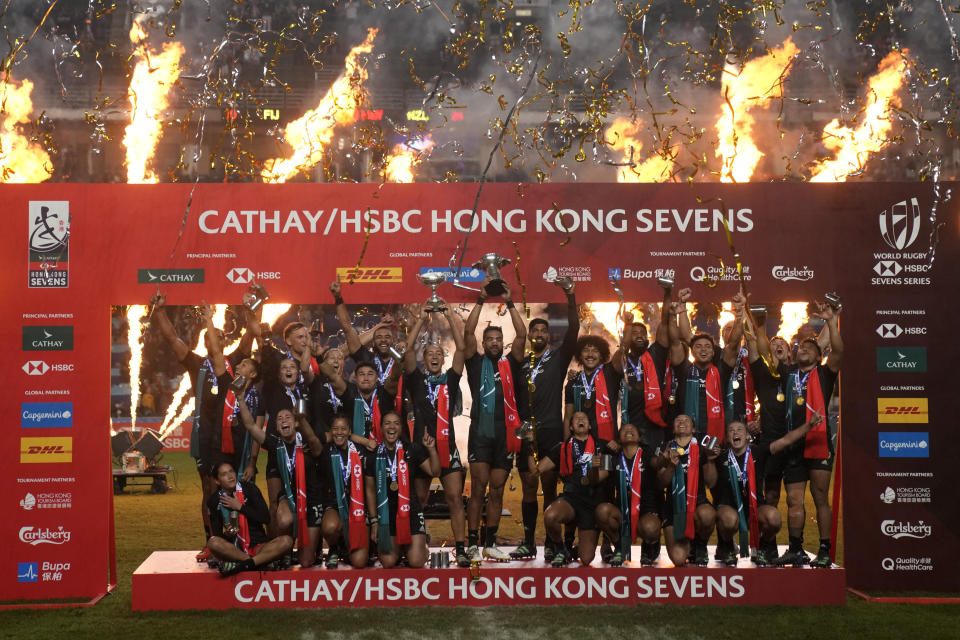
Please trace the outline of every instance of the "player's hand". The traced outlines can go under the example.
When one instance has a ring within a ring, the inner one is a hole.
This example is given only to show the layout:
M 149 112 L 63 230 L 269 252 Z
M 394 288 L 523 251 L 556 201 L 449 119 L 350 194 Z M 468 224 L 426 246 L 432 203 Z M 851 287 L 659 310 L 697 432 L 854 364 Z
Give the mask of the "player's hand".
M 236 496 L 230 496 L 226 494 L 220 495 L 220 504 L 230 510 L 236 511 L 240 511 L 244 505 L 240 501 Z
M 340 277 L 338 273 L 336 280 L 329 285 L 329 289 L 334 296 L 335 297 L 340 296 L 342 291 L 342 287 Z
M 425 431 L 423 436 L 422 441 L 423 446 L 429 449 L 434 447 L 437 441 Z
M 251 465 L 246 466 L 241 476 L 241 480 L 247 482 L 251 482 L 255 478 L 256 470 L 255 465 L 249 464 Z

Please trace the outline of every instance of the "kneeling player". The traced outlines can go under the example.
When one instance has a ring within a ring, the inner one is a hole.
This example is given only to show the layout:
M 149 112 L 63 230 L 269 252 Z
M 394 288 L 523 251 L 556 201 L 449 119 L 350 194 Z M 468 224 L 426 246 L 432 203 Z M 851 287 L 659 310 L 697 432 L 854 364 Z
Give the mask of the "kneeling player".
M 777 559 L 775 551 L 771 557 L 765 549 L 776 548 L 776 536 L 781 526 L 781 516 L 776 508 L 763 502 L 762 483 L 758 482 L 760 468 L 756 459 L 776 454 L 802 439 L 811 428 L 817 426 L 823 420 L 816 414 L 812 419 L 780 438 L 768 444 L 760 443 L 754 446 L 755 451 L 750 447 L 746 426 L 741 422 L 733 421 L 726 428 L 728 449 L 726 457 L 716 462 L 719 478 L 714 492 L 717 502 L 717 527 L 718 539 L 725 548 L 729 549 L 719 560 L 729 566 L 736 566 L 738 561 L 733 542 L 733 534 L 739 530 L 740 540 L 740 556 L 746 557 L 751 549 L 753 563 L 763 567 Z
M 238 480 L 236 472 L 230 462 L 224 462 L 215 467 L 218 490 L 208 499 L 207 506 L 211 517 L 212 535 L 207 544 L 213 556 L 221 561 L 221 573 L 225 576 L 233 575 L 241 571 L 253 570 L 288 554 L 294 545 L 291 536 L 283 535 L 268 541 L 264 526 L 270 521 L 268 507 L 255 484 Z
M 353 568 L 364 568 L 368 562 L 369 549 L 367 531 L 364 482 L 362 472 L 364 453 L 350 440 L 351 426 L 349 419 L 341 414 L 333 418 L 329 432 L 331 440 L 327 454 L 320 457 L 320 474 L 325 487 L 324 511 L 320 523 L 320 531 L 329 548 L 325 567 L 332 569 L 338 566 L 341 554 L 345 549 Z
M 609 473 L 599 468 L 600 456 L 606 449 L 606 441 L 594 439 L 590 432 L 589 416 L 580 410 L 573 414 L 571 422 L 572 436 L 554 447 L 548 455 L 539 461 L 538 470 L 542 473 L 557 468 L 564 487 L 561 495 L 549 505 L 544 514 L 544 522 L 547 536 L 546 543 L 554 553 L 552 567 L 564 567 L 571 561 L 571 553 L 563 541 L 562 526 L 566 524 L 577 527 L 579 534 L 577 547 L 580 562 L 585 566 L 589 565 L 595 556 L 598 534 L 595 513 L 596 507 L 607 497 L 604 485 Z
M 393 568 L 397 563 L 401 554 L 405 552 L 409 568 L 422 568 L 426 562 L 427 554 L 425 523 L 423 511 L 412 485 L 412 468 L 419 468 L 433 476 L 440 473 L 440 463 L 433 438 L 425 432 L 421 443 L 411 443 L 406 446 L 399 439 L 403 422 L 396 412 L 388 412 L 382 418 L 381 425 L 384 440 L 367 459 L 365 470 L 365 491 L 368 511 L 372 513 L 370 535 L 377 545 L 380 560 L 383 568 Z
M 638 536 L 642 537 L 641 562 L 642 566 L 651 566 L 659 556 L 661 523 L 659 516 L 663 501 L 663 492 L 658 484 L 653 462 L 655 458 L 640 448 L 640 433 L 635 425 L 628 423 L 620 427 L 619 436 L 620 453 L 615 455 L 615 469 L 610 478 L 611 490 L 608 494 L 612 502 L 602 502 L 595 511 L 596 519 L 607 540 L 616 540 L 614 551 L 608 562 L 612 566 L 621 566 L 625 560 L 631 560 L 631 545 Z
M 674 419 L 674 440 L 670 442 L 661 457 L 658 479 L 661 486 L 669 488 L 669 495 L 665 505 L 664 532 L 668 553 L 675 566 L 682 567 L 687 563 L 692 548 L 693 564 L 704 566 L 708 565 L 707 541 L 714 527 L 716 516 L 714 508 L 707 499 L 705 489 L 716 484 L 716 467 L 711 463 L 719 454 L 719 444 L 709 449 L 700 446 L 694 438 L 694 424 L 689 416 L 682 414 Z

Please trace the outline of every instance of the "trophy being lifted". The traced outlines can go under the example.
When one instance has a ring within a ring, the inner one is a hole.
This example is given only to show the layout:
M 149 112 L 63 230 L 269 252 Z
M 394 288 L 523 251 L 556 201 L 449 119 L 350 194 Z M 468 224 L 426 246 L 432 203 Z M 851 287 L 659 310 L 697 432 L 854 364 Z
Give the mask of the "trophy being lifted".
M 444 313 L 447 309 L 445 303 L 437 295 L 437 288 L 446 281 L 446 277 L 444 273 L 440 272 L 429 272 L 417 276 L 421 283 L 431 288 L 431 297 L 425 302 L 424 311 L 431 313 Z
M 510 264 L 511 260 L 503 257 L 495 253 L 487 253 L 472 265 L 474 268 L 483 269 L 489 278 L 489 282 L 486 286 L 486 291 L 489 296 L 495 297 L 500 296 L 505 293 L 504 282 L 500 270 L 502 266 Z
M 264 286 L 261 284 L 254 282 L 249 287 L 247 292 L 243 297 L 243 304 L 251 311 L 255 311 L 265 302 L 270 299 L 270 297 Z

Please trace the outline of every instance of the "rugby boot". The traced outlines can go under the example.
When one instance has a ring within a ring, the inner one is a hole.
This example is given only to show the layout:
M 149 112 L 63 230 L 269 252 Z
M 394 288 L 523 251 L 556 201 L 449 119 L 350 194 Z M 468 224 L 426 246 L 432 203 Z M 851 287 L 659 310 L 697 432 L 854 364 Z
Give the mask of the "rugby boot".
M 536 545 L 531 546 L 524 542 L 519 545 L 515 550 L 509 553 L 510 558 L 514 560 L 522 560 L 535 559 L 537 555 L 537 550 Z

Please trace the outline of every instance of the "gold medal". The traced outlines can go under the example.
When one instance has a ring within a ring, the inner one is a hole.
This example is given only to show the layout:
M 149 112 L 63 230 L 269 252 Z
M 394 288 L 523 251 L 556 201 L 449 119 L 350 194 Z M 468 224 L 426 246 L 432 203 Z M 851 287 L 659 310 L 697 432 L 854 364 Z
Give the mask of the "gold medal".
M 803 397 L 798 397 L 796 400 L 796 404 L 799 406 L 803 406 L 805 403 L 805 401 Z
M 686 449 L 682 447 L 677 447 L 676 451 L 678 455 L 682 456 L 683 455 L 686 453 Z
M 734 380 L 732 383 L 732 388 L 736 390 L 740 388 L 740 383 L 738 380 Z
M 213 386 L 212 388 L 211 386 L 211 394 L 216 396 L 217 394 L 218 396 L 218 388 L 217 386 Z
M 777 402 L 784 402 L 785 400 L 785 395 L 781 392 L 776 395 Z
M 675 405 L 676 403 L 676 398 L 674 395 L 670 395 L 668 401 L 670 405 Z
M 389 487 L 391 491 L 398 491 L 398 482 L 394 481 L 390 483 L 390 487 Z
M 531 393 L 534 393 L 536 390 L 536 386 L 532 381 L 529 386 L 529 389 Z
M 580 480 L 581 485 L 585 486 L 589 484 L 589 478 L 586 476 L 582 476 Z

